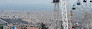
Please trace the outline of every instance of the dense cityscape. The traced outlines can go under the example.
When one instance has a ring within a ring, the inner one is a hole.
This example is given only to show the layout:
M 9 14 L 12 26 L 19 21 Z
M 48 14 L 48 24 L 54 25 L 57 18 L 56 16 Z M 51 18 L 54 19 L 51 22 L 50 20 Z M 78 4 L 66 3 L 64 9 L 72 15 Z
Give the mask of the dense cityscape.
M 5 21 L 5 24 L 7 21 L 8 25 L 13 26 L 13 24 L 15 24 L 20 25 L 18 24 L 27 26 L 29 23 L 29 27 L 31 24 L 31 26 L 35 26 L 41 28 L 41 23 L 44 22 L 42 23 L 46 24 L 47 27 L 53 26 L 54 27 L 53 25 L 55 25 L 57 21 L 58 20 L 54 20 L 53 15 L 53 10 L 48 10 L 50 11 L 46 10 L 35 10 L 37 11 L 33 10 L 27 11 L 29 10 L 25 11 L 27 10 L 19 10 L 21 11 L 15 10 L 11 10 L 5 11 L 7 10 L 1 10 L 0 13 L 1 11 L 0 18 L 0 19 Z

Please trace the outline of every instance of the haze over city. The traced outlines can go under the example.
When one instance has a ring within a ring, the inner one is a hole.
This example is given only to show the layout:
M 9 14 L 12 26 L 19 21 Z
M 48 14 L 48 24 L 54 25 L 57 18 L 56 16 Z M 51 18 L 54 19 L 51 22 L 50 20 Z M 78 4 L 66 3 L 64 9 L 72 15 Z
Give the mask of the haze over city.
M 91 27 L 92 27 L 92 25 L 91 25 L 92 23 L 91 24 L 92 21 L 92 12 L 91 14 L 92 10 L 91 11 L 92 7 L 91 4 L 92 6 L 91 2 L 92 0 L 68 0 L 64 1 L 64 0 L 63 1 L 59 0 L 0 0 L 0 22 L 1 20 L 0 25 L 0 29 L 28 29 L 32 28 L 37 29 L 86 29 L 84 28 L 89 29 L 87 28 L 92 29 Z

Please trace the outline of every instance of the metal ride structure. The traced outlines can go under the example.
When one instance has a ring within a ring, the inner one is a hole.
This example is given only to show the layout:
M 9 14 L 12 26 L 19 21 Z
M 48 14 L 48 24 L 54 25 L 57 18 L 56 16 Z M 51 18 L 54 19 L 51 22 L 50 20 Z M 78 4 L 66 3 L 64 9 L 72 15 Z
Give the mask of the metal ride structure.
M 69 5 L 69 0 L 53 0 L 53 3 L 55 3 L 54 14 L 54 18 L 55 20 L 59 20 L 59 3 L 60 1 L 60 6 L 61 10 L 62 20 L 60 21 L 64 22 L 62 24 L 63 27 L 61 28 L 65 29 L 69 29 L 70 26 L 70 29 L 72 29 L 72 27 L 73 23 L 70 19 L 70 22 L 68 22 L 71 17 L 73 16 L 72 11 L 69 11 L 69 8 L 68 9 L 66 8 L 70 6 Z M 78 1 L 78 5 L 81 5 L 79 3 L 81 2 Z M 71 21 L 72 23 L 71 23 L 69 27 L 69 24 Z M 70 17 L 67 16 L 70 15 Z M 73 10 L 75 9 L 74 7 Z M 69 13 L 70 13 L 70 14 L 69 15 Z M 68 6 L 67 6 L 67 5 L 68 5 Z
M 63 29 L 72 29 L 73 24 L 72 20 L 73 22 L 72 18 L 73 14 L 71 10 L 70 9 L 70 2 L 69 1 L 71 0 L 61 0 L 60 2 L 61 10 L 62 20 L 63 24 L 62 22 Z
M 64 23 L 62 23 L 63 29 L 68 29 L 68 24 L 67 11 L 66 4 L 66 0 L 53 0 L 53 3 L 55 3 L 54 14 L 54 18 L 55 20 L 59 20 L 59 4 L 60 2 L 61 10 L 62 20 L 60 20 Z M 56 29 L 57 29 L 57 28 L 56 27 Z M 59 29 L 60 29 L 60 28 L 59 27 Z
M 66 4 L 67 0 L 61 0 L 60 2 L 61 6 L 60 4 L 61 8 L 61 11 L 62 15 L 61 13 L 62 17 L 62 20 L 63 24 L 62 22 L 63 28 L 64 29 L 68 29 L 68 22 L 67 11 Z
M 57 20 L 59 19 L 59 0 L 53 0 L 54 6 L 54 19 Z
M 92 0 L 77 0 L 77 2 L 75 2 L 75 4 L 73 5 L 72 10 L 69 12 L 69 8 L 67 8 L 68 7 L 67 4 L 69 5 L 69 3 L 67 3 L 69 0 L 59 0 L 58 2 L 54 2 L 55 3 L 55 9 L 54 9 L 55 15 L 54 16 L 56 17 L 54 19 L 58 20 L 59 17 L 58 16 L 59 16 L 59 2 L 60 2 L 60 6 L 61 6 L 61 15 L 62 15 L 62 21 L 63 22 L 62 25 L 63 25 L 63 29 L 69 29 L 69 27 L 70 27 L 70 29 L 73 27 L 74 24 L 73 24 L 73 22 L 72 22 L 72 26 L 71 27 L 69 26 L 69 19 L 71 19 L 72 16 L 74 15 L 72 14 L 74 12 L 74 9 L 76 11 L 76 8 L 78 11 L 81 11 L 79 13 L 85 13 L 85 15 L 84 15 L 84 19 L 82 20 L 82 23 L 86 23 L 87 22 L 87 18 L 85 19 L 85 17 L 88 17 L 86 16 L 87 15 L 88 11 L 90 11 L 92 7 L 91 7 Z M 89 29 L 90 27 L 89 27 L 90 25 L 86 25 L 86 24 L 83 25 L 83 24 L 82 24 L 82 28 L 81 29 L 84 29 L 84 28 Z M 68 17 L 68 13 L 70 13 L 70 15 L 71 17 Z M 78 7 L 81 7 L 81 8 L 78 8 Z M 92 21 L 89 21 L 89 23 Z M 83 27 L 83 26 L 86 26 L 86 27 Z M 88 5 L 88 4 L 90 4 Z M 90 3 L 89 3 L 90 2 Z M 67 4 L 66 4 L 67 3 Z M 90 7 L 89 6 L 90 6 Z M 90 9 L 89 8 L 90 8 Z M 88 10 L 89 9 L 89 10 Z M 57 15 L 58 14 L 58 15 Z
M 91 24 L 91 16 L 92 14 L 88 13 L 91 11 L 92 11 L 91 9 L 92 7 L 91 6 L 92 0 L 78 0 L 78 2 L 74 4 L 72 9 L 76 11 L 75 9 L 76 9 L 81 12 L 78 12 L 85 15 L 81 15 L 83 16 L 83 19 L 81 23 L 82 27 L 81 25 L 81 29 L 92 29 L 91 27 L 92 27 L 90 24 Z M 77 4 L 77 5 L 76 6 L 76 4 Z M 81 8 L 80 9 L 80 7 L 81 7 Z M 79 14 L 79 15 L 80 15 L 81 14 Z
M 83 19 L 82 24 L 82 29 L 92 29 L 91 26 L 92 28 L 91 23 L 92 19 L 91 21 L 92 18 L 91 19 L 92 16 L 91 17 L 92 13 L 89 12 L 92 11 L 91 9 L 92 7 L 91 6 L 92 0 L 84 0 L 83 2 L 85 3 L 85 7 L 86 7 Z M 84 2 L 85 1 L 87 2 Z M 89 4 L 89 5 L 88 6 L 88 4 Z
M 54 29 L 60 29 L 62 27 L 59 25 L 62 25 L 58 22 L 60 22 L 59 13 L 59 7 L 60 3 L 59 5 L 60 1 L 61 0 L 53 0 L 54 6 L 54 18 L 56 21 L 56 23 Z

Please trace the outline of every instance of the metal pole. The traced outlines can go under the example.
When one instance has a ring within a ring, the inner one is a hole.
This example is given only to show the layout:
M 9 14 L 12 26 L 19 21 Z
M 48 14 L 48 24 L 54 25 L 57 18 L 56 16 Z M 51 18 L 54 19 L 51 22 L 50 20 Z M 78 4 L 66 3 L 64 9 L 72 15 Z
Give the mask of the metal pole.
M 68 29 L 68 23 L 67 12 L 66 4 L 66 0 L 61 0 L 60 3 L 61 1 L 62 13 L 62 19 L 63 23 L 62 26 L 63 24 L 63 29 Z

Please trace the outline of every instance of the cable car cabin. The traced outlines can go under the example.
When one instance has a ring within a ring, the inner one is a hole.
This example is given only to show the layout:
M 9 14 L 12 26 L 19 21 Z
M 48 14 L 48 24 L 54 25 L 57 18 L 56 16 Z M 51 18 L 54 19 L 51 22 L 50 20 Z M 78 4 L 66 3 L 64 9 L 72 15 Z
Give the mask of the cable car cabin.
M 70 16 L 73 16 L 72 10 L 71 12 L 70 10 L 71 14 Z
M 59 0 L 53 0 L 53 3 L 55 3 L 59 2 Z
M 77 9 L 73 7 L 72 10 L 73 10 Z
M 80 5 L 80 2 L 78 2 L 77 5 Z
M 83 2 L 86 2 L 88 0 L 83 0 Z
M 75 6 L 74 4 L 73 6 Z
M 90 1 L 91 3 L 92 1 L 92 0 Z

